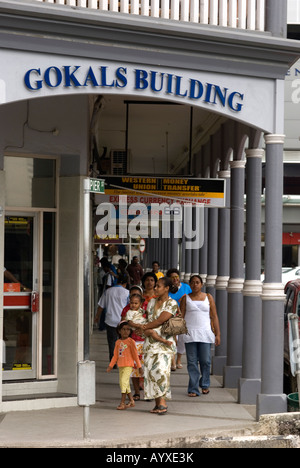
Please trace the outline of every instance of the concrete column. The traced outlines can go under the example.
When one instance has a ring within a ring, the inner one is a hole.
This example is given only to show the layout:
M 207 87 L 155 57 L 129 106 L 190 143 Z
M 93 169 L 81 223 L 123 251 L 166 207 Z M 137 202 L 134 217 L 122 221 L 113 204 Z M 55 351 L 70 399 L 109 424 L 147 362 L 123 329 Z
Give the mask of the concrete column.
M 271 32 L 273 36 L 282 37 L 287 38 L 287 0 L 266 0 L 266 27 L 267 31 Z
M 179 257 L 178 246 L 178 238 L 176 237 L 174 237 L 174 223 L 172 220 L 171 225 L 171 237 L 170 241 L 171 245 L 171 257 L 169 262 L 170 268 L 178 268 Z
M 199 255 L 199 273 L 203 281 L 203 289 L 205 292 L 206 288 L 207 270 L 208 256 L 208 213 L 209 209 L 208 208 L 204 208 L 204 242 L 203 246 L 200 250 Z
M 199 273 L 199 259 L 198 250 L 193 250 L 192 253 L 192 265 L 191 270 L 192 268 L 192 273 Z M 193 211 L 193 230 L 196 229 L 196 209 L 194 206 Z
M 246 224 L 246 279 L 243 292 L 244 296 L 243 352 L 243 362 L 242 377 L 239 382 L 239 402 L 242 404 L 256 404 L 256 399 L 261 390 L 261 343 L 259 337 L 261 337 L 262 309 L 262 302 L 261 298 L 262 290 L 262 284 L 260 279 L 261 273 L 261 205 L 262 183 L 262 158 L 264 151 L 260 149 L 250 149 L 246 151 L 247 161 L 246 171 L 247 189 Z
M 218 256 L 218 208 L 210 208 L 208 215 L 208 274 L 206 282 L 206 289 L 208 293 L 215 297 L 215 289 L 217 276 Z
M 287 408 L 286 395 L 283 394 L 283 360 L 284 338 L 284 304 L 285 298 L 282 280 L 282 226 L 283 206 L 282 202 L 283 192 L 283 153 L 284 135 L 272 135 L 265 135 L 266 151 L 266 194 L 265 217 L 265 280 L 262 297 L 263 302 L 262 337 L 262 382 L 261 393 L 257 398 L 257 415 L 286 412 Z
M 183 254 L 185 257 L 185 269 L 184 282 L 188 283 L 192 272 L 192 254 L 193 250 L 185 248 L 183 252 Z M 192 210 L 188 209 L 184 211 L 184 223 L 186 223 L 186 225 L 192 225 Z M 182 236 L 185 236 L 184 232 Z M 192 239 L 188 239 L 189 242 Z
M 243 296 L 242 292 L 244 283 L 244 273 L 243 269 L 244 263 L 244 195 L 245 161 L 235 161 L 230 162 L 231 170 L 231 206 L 230 239 L 230 278 L 228 288 L 228 342 L 227 365 L 224 370 L 224 386 L 227 388 L 237 388 L 239 380 L 242 374 L 242 354 L 243 332 Z
M 220 323 L 221 335 L 221 345 L 216 348 L 214 357 L 213 358 L 213 375 L 223 375 L 227 360 L 227 327 L 228 305 L 228 293 L 227 289 L 230 276 L 230 202 L 230 170 L 227 171 L 220 171 L 218 174 L 219 178 L 226 179 L 225 205 L 225 209 L 219 209 L 218 230 L 218 274 L 216 282 L 216 305 Z

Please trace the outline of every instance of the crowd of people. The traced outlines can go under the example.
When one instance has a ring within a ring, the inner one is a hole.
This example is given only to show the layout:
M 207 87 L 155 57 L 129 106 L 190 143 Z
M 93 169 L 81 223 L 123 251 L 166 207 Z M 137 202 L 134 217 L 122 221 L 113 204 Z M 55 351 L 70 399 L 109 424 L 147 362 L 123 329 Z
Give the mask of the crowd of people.
M 203 395 L 208 394 L 210 386 L 211 344 L 220 345 L 220 327 L 215 303 L 212 295 L 202 292 L 203 281 L 198 274 L 192 275 L 188 284 L 181 282 L 179 269 L 171 268 L 165 275 L 160 271 L 159 262 L 153 262 L 151 272 L 144 273 L 136 256 L 127 268 L 120 259 L 117 269 L 110 264 L 106 257 L 100 260 L 104 273 L 104 285 L 95 318 L 95 324 L 100 324 L 100 329 L 106 328 L 110 361 L 107 373 L 117 366 L 119 370 L 119 380 L 121 392 L 121 401 L 117 409 L 122 410 L 132 407 L 141 399 L 141 390 L 144 390 L 144 400 L 155 400 L 155 407 L 149 412 L 160 415 L 168 413 L 167 400 L 171 399 L 170 375 L 172 371 L 182 368 L 181 356 L 186 353 L 189 378 L 187 391 L 189 397 L 199 397 L 201 389 Z M 173 336 L 164 335 L 163 326 L 169 319 L 180 314 L 186 321 L 188 334 Z M 131 393 L 130 378 L 135 392 Z

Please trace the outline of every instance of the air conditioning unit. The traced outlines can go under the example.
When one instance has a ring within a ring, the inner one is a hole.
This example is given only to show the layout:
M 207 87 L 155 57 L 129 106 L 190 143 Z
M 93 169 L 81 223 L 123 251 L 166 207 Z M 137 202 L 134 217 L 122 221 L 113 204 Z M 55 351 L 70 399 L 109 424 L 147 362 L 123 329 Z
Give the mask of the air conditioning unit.
M 126 150 L 118 150 L 114 149 L 116 150 L 111 150 L 111 174 L 114 175 L 126 175 L 128 171 L 127 168 L 127 157 Z

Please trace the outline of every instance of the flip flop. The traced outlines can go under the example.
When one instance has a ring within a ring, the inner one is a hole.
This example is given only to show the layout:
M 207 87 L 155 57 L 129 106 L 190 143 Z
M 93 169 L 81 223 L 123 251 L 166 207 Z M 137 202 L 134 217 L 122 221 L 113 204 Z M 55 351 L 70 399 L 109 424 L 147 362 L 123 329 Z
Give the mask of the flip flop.
M 166 406 L 161 405 L 157 406 L 157 404 L 150 412 L 150 413 L 155 414 L 162 415 L 167 413 L 167 411 L 168 407 Z
M 202 394 L 206 395 L 210 393 L 210 390 L 208 389 L 202 389 Z
M 178 364 L 176 365 L 177 369 L 182 369 L 183 367 L 183 365 L 182 364 Z
M 195 393 L 188 393 L 188 396 L 191 397 L 199 397 L 199 395 Z
M 133 396 L 133 400 L 136 401 L 140 401 L 140 395 L 138 394 L 134 394 Z
M 157 409 L 156 414 L 160 415 L 164 415 L 167 414 L 167 410 L 168 408 L 167 406 L 159 405 L 158 407 L 158 411 Z
M 157 412 L 158 408 L 157 404 L 151 411 L 150 409 L 150 413 L 154 414 L 155 413 Z

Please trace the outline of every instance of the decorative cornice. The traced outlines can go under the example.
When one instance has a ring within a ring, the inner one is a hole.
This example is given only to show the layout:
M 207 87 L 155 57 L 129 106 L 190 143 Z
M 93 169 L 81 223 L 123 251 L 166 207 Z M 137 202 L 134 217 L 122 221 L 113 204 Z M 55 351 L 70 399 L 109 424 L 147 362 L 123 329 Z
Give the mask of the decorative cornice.
M 0 0 L 0 33 L 1 47 L 39 52 L 45 52 L 63 55 L 95 57 L 114 60 L 126 58 L 126 62 L 136 61 L 139 52 L 139 63 L 156 64 L 163 66 L 179 64 L 181 68 L 222 73 L 222 72 L 251 77 L 262 77 L 270 79 L 284 79 L 289 65 L 299 57 L 300 49 L 298 42 L 276 37 L 267 32 L 248 31 L 231 28 L 215 27 L 162 19 L 110 12 L 102 12 L 47 3 Z M 161 52 L 159 59 L 157 54 Z M 222 61 L 218 60 L 222 55 Z

